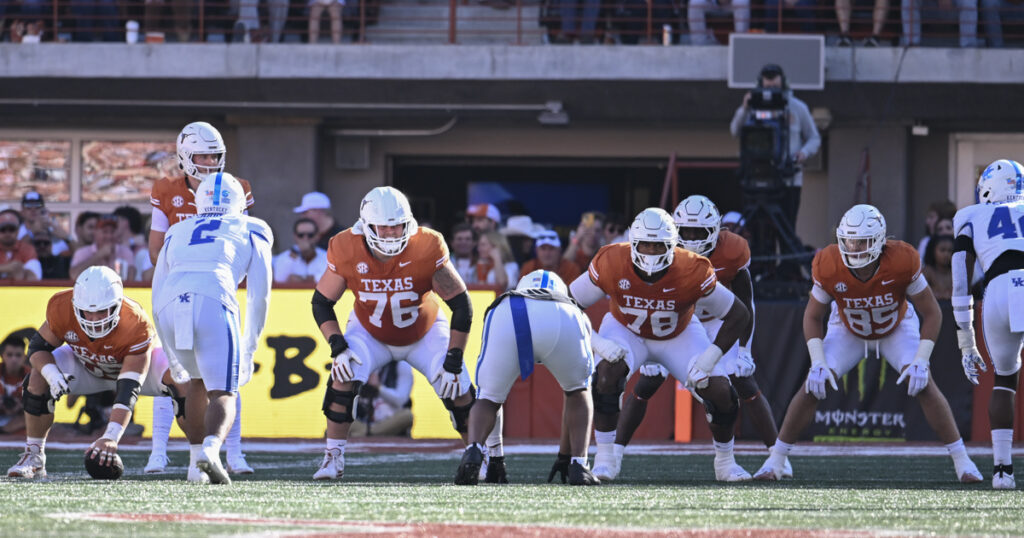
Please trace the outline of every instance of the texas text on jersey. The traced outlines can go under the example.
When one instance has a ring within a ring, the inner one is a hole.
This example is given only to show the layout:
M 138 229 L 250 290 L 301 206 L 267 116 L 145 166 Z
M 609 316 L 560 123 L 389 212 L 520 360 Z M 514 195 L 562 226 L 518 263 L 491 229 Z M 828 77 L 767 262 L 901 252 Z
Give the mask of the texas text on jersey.
M 717 281 L 714 270 L 709 260 L 679 247 L 675 247 L 674 259 L 664 275 L 653 283 L 646 282 L 637 275 L 632 260 L 630 243 L 618 243 L 603 247 L 595 256 L 589 267 L 589 275 L 592 282 L 611 297 L 611 313 L 616 320 L 641 337 L 656 340 L 665 340 L 675 337 L 685 329 L 693 315 L 696 301 L 713 290 Z
M 844 325 L 852 332 L 860 337 L 871 340 L 882 338 L 892 332 L 904 317 L 907 307 L 906 298 L 908 287 L 921 277 L 920 257 L 913 247 L 903 241 L 891 240 L 886 243 L 879 260 L 878 269 L 870 279 L 862 281 L 855 277 L 843 263 L 838 246 L 833 244 L 820 251 L 813 260 L 812 273 L 815 286 L 834 298 Z
M 154 183 L 151 195 L 151 205 L 166 216 L 169 226 L 190 218 L 196 214 L 195 197 L 194 192 L 189 186 L 187 178 L 183 177 L 171 178 L 165 177 Z M 245 206 L 246 210 L 250 209 L 254 202 L 250 184 L 247 180 L 236 178 L 242 185 L 245 195 Z
M 122 363 L 127 356 L 145 353 L 151 345 L 154 329 L 142 307 L 132 299 L 124 298 L 116 327 L 106 336 L 93 340 L 85 334 L 76 318 L 72 301 L 72 289 L 56 293 L 47 304 L 46 320 L 51 331 L 70 346 L 78 360 L 82 362 L 90 373 L 102 379 L 116 380 L 120 372 Z
M 449 253 L 442 236 L 436 231 L 420 227 L 403 251 L 386 262 L 379 261 L 370 251 L 361 232 L 351 228 L 340 233 L 331 239 L 328 250 L 328 269 L 344 278 L 348 287 L 356 296 L 354 311 L 362 326 L 377 340 L 387 345 L 402 346 L 413 344 L 423 338 L 437 318 L 438 300 L 432 290 L 434 273 L 448 261 Z

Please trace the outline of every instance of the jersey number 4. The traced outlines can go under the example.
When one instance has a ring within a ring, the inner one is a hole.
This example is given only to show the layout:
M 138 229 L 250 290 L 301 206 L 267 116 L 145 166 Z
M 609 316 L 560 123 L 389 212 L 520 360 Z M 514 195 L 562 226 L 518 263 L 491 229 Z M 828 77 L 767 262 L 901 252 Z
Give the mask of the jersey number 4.
M 387 293 L 379 292 L 368 292 L 360 291 L 358 295 L 361 302 L 374 303 L 374 309 L 369 318 L 370 323 L 379 328 L 382 327 L 385 306 L 390 305 L 391 316 L 393 325 L 398 328 L 404 328 L 412 325 L 418 317 L 418 304 L 402 307 L 401 301 L 412 302 L 418 301 L 419 297 L 417 293 L 409 291 L 394 293 L 389 298 Z
M 1011 239 L 1021 237 L 1020 230 L 1024 230 L 1024 216 L 1021 216 L 1016 226 L 1011 216 L 1009 208 L 1004 206 L 999 206 L 993 210 L 987 232 L 989 239 L 999 236 L 1005 239 Z
M 222 220 L 213 220 L 203 221 L 206 219 L 201 219 L 194 229 L 194 230 L 188 245 L 195 245 L 214 242 L 216 238 L 205 235 L 207 232 L 211 233 L 219 229 L 222 223 Z

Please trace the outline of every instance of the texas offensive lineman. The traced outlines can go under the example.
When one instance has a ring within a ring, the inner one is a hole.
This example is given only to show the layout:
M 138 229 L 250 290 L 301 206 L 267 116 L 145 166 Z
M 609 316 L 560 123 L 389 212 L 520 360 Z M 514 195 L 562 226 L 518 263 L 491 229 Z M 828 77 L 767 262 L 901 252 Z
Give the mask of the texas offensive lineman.
M 1024 168 L 1017 161 L 999 160 L 989 165 L 980 176 L 976 190 L 979 203 L 959 210 L 954 217 L 955 243 L 952 267 L 953 277 L 953 304 L 965 374 L 972 384 L 978 384 L 978 368 L 986 369 L 974 341 L 972 297 L 969 290 L 975 259 L 980 260 L 984 273 L 985 290 L 982 315 L 984 342 L 995 368 L 995 379 L 989 406 L 989 416 L 994 457 L 994 469 L 992 483 L 993 489 L 1015 489 L 1011 450 L 1015 417 L 1015 395 L 1021 363 L 1020 355 L 1024 333 L 1024 215 Z
M 447 245 L 439 233 L 417 225 L 405 195 L 392 187 L 376 187 L 362 199 L 357 224 L 330 239 L 327 268 L 317 285 L 311 302 L 314 319 L 330 346 L 334 362 L 323 405 L 327 423 L 325 456 L 313 479 L 324 480 L 340 478 L 344 470 L 344 449 L 353 417 L 353 404 L 361 384 L 366 382 L 371 373 L 393 360 L 405 360 L 430 380 L 436 392 L 452 415 L 453 423 L 465 440 L 468 429 L 468 417 L 474 398 L 462 358 L 472 318 L 472 308 L 465 285 L 450 260 Z M 333 307 L 346 289 L 350 289 L 357 298 L 343 336 Z M 452 309 L 451 325 L 439 309 L 438 296 Z
M 756 479 L 775 480 L 781 478 L 784 463 L 800 433 L 813 419 L 818 402 L 826 397 L 826 384 L 837 390 L 836 378 L 846 374 L 865 358 L 872 342 L 876 355 L 881 355 L 900 374 L 897 384 L 907 381 L 908 395 L 917 398 L 927 420 L 945 446 L 953 461 L 957 478 L 964 483 L 980 482 L 982 476 L 968 456 L 947 401 L 930 376 L 929 359 L 941 325 L 941 311 L 920 269 L 920 258 L 915 248 L 902 241 L 887 241 L 885 219 L 875 206 L 860 203 L 845 213 L 836 231 L 838 243 L 819 251 L 812 262 L 813 286 L 804 314 L 803 327 L 811 362 L 804 390 L 797 392 L 789 406 L 777 441 L 765 463 L 755 475 Z M 831 314 L 826 335 L 821 333 L 825 312 L 831 302 Z
M 86 451 L 102 465 L 112 465 L 122 433 L 128 423 L 139 395 L 175 397 L 182 406 L 181 393 L 173 384 L 165 361 L 151 361 L 152 324 L 141 306 L 124 295 L 122 282 L 114 271 L 104 266 L 93 266 L 80 273 L 72 289 L 58 292 L 48 301 L 45 322 L 31 338 L 27 354 L 32 367 L 23 391 L 27 438 L 25 451 L 17 463 L 8 470 L 8 477 L 45 478 L 45 441 L 54 419 L 54 402 L 65 394 L 86 395 L 113 390 L 117 392 L 106 430 Z
M 593 473 L 600 480 L 611 479 L 617 474 L 614 444 L 620 397 L 627 379 L 646 361 L 660 364 L 689 387 L 706 406 L 715 445 L 715 477 L 721 481 L 749 481 L 750 475 L 735 462 L 733 451 L 733 428 L 738 412 L 738 398 L 727 377 L 726 365 L 721 362 L 723 351 L 732 347 L 748 322 L 749 312 L 726 287 L 718 285 L 713 268 L 707 259 L 678 247 L 678 233 L 671 216 L 661 208 L 647 208 L 637 216 L 629 231 L 630 242 L 605 246 L 594 257 L 587 273 L 576 279 L 570 287 L 572 295 L 585 309 L 607 295 L 611 295 L 611 311 L 604 316 L 599 331 L 593 335 L 593 348 L 602 359 L 597 364 L 594 385 L 594 427 L 598 450 Z M 724 321 L 715 341 L 711 343 L 695 315 L 697 307 Z

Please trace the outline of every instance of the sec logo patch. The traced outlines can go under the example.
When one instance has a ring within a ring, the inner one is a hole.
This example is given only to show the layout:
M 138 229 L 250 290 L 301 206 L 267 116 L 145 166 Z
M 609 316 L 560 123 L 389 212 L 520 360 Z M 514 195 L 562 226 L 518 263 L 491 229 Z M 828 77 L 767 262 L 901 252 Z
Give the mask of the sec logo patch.
M 838 282 L 834 287 L 835 291 L 839 293 L 841 293 L 846 292 L 848 288 L 847 287 L 845 283 L 841 282 Z
M 618 284 L 618 285 L 622 290 L 626 290 L 630 289 L 630 284 L 629 280 L 625 279 L 621 279 Z
M 175 207 L 181 207 L 185 204 L 183 196 L 177 195 L 172 198 L 172 205 Z
M 361 274 L 366 274 L 369 270 L 368 265 L 364 262 L 359 262 L 356 267 L 357 272 Z
M 69 331 L 64 335 L 64 340 L 69 343 L 77 343 L 79 340 L 78 335 L 73 331 Z

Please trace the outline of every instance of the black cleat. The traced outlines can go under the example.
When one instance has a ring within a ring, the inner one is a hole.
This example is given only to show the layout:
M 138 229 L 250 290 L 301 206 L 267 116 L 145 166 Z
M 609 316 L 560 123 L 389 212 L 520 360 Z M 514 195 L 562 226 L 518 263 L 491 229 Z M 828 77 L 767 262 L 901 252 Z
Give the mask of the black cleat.
M 479 479 L 478 476 L 483 460 L 483 455 L 479 448 L 475 445 L 470 445 L 465 451 L 461 460 L 454 482 L 457 485 L 477 485 Z
M 508 484 L 509 482 L 507 478 L 506 471 L 505 460 L 504 456 L 498 457 L 492 456 L 489 459 L 485 480 L 486 483 L 501 484 Z
M 584 486 L 599 485 L 601 484 L 600 480 L 593 475 L 590 470 L 581 464 L 576 462 L 572 462 L 569 467 L 569 473 L 568 484 L 575 486 Z

